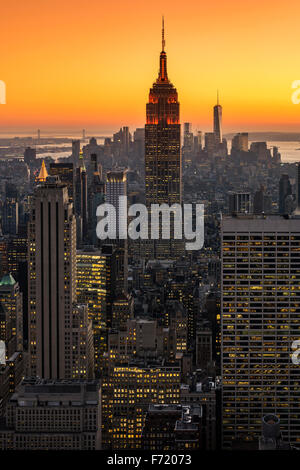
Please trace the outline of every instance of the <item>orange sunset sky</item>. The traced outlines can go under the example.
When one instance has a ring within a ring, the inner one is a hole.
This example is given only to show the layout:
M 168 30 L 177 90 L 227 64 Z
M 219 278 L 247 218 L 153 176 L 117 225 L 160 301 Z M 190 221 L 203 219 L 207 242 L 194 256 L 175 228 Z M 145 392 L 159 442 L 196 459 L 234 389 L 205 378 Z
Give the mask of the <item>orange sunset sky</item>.
M 0 10 L 0 80 L 5 81 L 7 88 L 7 105 L 0 105 L 0 135 L 4 130 L 37 129 L 80 129 L 104 131 L 116 130 L 122 125 L 128 125 L 132 128 L 144 125 L 146 103 L 150 86 L 157 77 L 159 55 L 161 48 L 161 15 L 165 15 L 166 43 L 169 76 L 178 90 L 181 107 L 181 122 L 191 121 L 194 129 L 210 130 L 217 87 L 223 109 L 223 125 L 225 132 L 237 131 L 270 130 L 300 131 L 300 105 L 291 103 L 292 82 L 300 78 L 300 0 L 223 0 L 207 1 L 191 0 L 187 2 L 176 0 L 112 0 L 108 1 L 94 0 L 2 0 Z

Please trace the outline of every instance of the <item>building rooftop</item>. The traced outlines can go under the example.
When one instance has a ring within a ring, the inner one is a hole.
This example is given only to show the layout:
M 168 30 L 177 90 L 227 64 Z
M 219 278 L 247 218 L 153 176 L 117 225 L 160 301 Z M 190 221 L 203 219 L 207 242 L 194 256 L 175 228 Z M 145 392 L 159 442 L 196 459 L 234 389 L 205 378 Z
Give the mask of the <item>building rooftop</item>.
M 94 405 L 98 403 L 99 390 L 100 386 L 100 382 L 96 380 L 77 379 L 73 380 L 50 380 L 28 377 L 23 380 L 21 384 L 11 398 L 10 402 L 17 402 L 19 406 L 30 406 L 42 404 L 47 406 L 63 406 L 70 405 L 74 406 L 89 405 Z

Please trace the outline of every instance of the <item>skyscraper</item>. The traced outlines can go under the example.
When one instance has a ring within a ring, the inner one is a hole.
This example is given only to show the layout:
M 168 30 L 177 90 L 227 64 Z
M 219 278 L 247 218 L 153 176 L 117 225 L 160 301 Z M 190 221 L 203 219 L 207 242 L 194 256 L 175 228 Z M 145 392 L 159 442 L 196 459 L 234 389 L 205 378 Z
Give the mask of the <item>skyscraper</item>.
M 217 103 L 214 107 L 213 111 L 214 121 L 214 127 L 215 141 L 216 145 L 222 143 L 222 107 L 219 103 L 219 94 L 217 91 Z
M 37 186 L 35 192 L 30 215 L 28 247 L 29 262 L 28 273 L 28 303 L 29 325 L 29 360 L 30 374 L 44 378 L 74 378 L 91 376 L 93 369 L 91 352 L 92 344 L 92 335 L 91 324 L 87 321 L 87 306 L 76 306 L 76 234 L 75 217 L 69 200 L 67 186 L 59 182 L 58 177 L 48 177 L 46 182 Z
M 277 414 L 280 418 L 284 440 L 293 443 L 299 442 L 299 424 L 298 413 L 300 401 L 299 390 L 300 367 L 292 362 L 292 342 L 299 339 L 299 307 L 300 293 L 299 289 L 300 271 L 299 256 L 300 218 L 286 219 L 277 215 L 265 216 L 243 215 L 223 218 L 222 225 L 222 373 L 223 386 L 222 399 L 223 446 L 228 447 L 235 441 L 257 441 L 261 433 L 261 421 L 265 414 Z
M 181 203 L 182 196 L 181 179 L 180 125 L 179 116 L 179 105 L 177 91 L 169 80 L 167 72 L 167 58 L 165 50 L 164 27 L 163 22 L 162 35 L 162 49 L 160 56 L 159 76 L 150 90 L 149 97 L 149 101 L 146 106 L 145 145 L 145 173 L 146 195 L 146 204 L 149 211 L 151 204 L 168 204 Z M 178 240 L 159 240 L 149 244 L 150 249 L 149 256 L 156 258 L 172 258 L 176 255 Z
M 94 359 L 95 371 L 97 374 L 100 370 L 100 365 L 103 353 L 106 348 L 106 342 L 107 308 L 112 306 L 107 304 L 108 297 L 113 294 L 108 291 L 110 287 L 110 281 L 108 278 L 109 273 L 107 269 L 107 260 L 106 256 L 101 254 L 100 250 L 93 249 L 92 247 L 87 247 L 86 249 L 77 251 L 77 301 L 88 306 L 88 316 L 92 323 L 94 346 Z
M 288 206 L 288 200 L 292 195 L 292 188 L 288 174 L 282 174 L 279 183 L 279 213 L 282 214 L 289 213 Z
M 88 230 L 88 202 L 87 197 L 88 193 L 87 180 L 87 174 L 83 156 L 82 151 L 80 151 L 79 160 L 79 165 L 76 169 L 75 180 L 75 209 L 77 228 L 77 235 L 79 239 L 79 243 L 85 241 L 86 241 Z
M 18 233 L 19 215 L 19 204 L 17 199 L 13 197 L 6 197 L 3 205 L 2 212 L 2 229 L 4 234 L 15 235 Z
M 300 208 L 300 162 L 298 162 L 297 165 L 297 176 L 296 185 L 297 183 L 296 189 L 297 207 L 298 212 Z
M 98 165 L 97 154 L 91 154 L 91 159 L 88 172 L 88 239 L 90 244 L 97 246 L 98 240 L 96 232 L 97 220 L 97 208 L 100 204 L 104 203 L 105 197 L 105 184 L 102 180 L 102 167 L 100 163 Z
M 66 184 L 68 188 L 69 200 L 69 201 L 73 203 L 74 199 L 74 167 L 73 163 L 67 162 L 62 163 L 58 162 L 52 162 L 54 163 L 50 163 L 50 172 L 49 172 L 51 176 L 59 176 L 60 181 Z
M 128 240 L 120 238 L 121 230 L 127 230 L 127 205 L 123 208 L 121 197 L 127 196 L 127 170 L 121 169 L 118 170 L 114 170 L 107 172 L 106 179 L 106 202 L 114 206 L 116 214 L 116 240 L 111 240 L 111 242 L 117 246 L 117 251 L 116 253 L 118 266 L 116 284 L 116 294 L 121 296 L 122 292 L 127 292 L 128 264 Z M 111 225 L 115 224 L 114 217 L 111 221 Z
M 108 376 L 103 378 L 102 387 L 102 416 L 103 428 L 102 441 L 103 449 L 136 449 L 141 448 L 142 431 L 149 403 L 156 404 L 160 403 L 167 404 L 175 404 L 179 403 L 180 395 L 180 368 L 177 362 L 166 365 L 161 361 L 132 361 L 131 362 L 113 366 Z

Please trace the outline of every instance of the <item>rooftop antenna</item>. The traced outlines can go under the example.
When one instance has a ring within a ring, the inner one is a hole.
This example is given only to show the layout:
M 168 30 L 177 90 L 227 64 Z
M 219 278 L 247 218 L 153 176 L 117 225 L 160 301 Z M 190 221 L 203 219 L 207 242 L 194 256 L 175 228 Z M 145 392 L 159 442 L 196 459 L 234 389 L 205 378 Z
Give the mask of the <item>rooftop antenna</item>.
M 164 30 L 164 16 L 162 16 L 162 51 L 164 51 L 165 45 Z

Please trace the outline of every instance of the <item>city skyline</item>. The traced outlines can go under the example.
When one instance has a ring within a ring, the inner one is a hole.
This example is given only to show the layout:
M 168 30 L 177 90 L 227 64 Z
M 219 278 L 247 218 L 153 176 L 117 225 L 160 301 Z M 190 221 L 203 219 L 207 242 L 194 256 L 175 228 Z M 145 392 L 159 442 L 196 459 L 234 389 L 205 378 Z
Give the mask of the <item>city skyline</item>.
M 101 450 L 100 461 L 144 467 L 144 463 L 182 465 L 198 462 L 204 451 L 300 450 L 299 397 L 300 359 L 300 133 L 287 134 L 285 126 L 297 122 L 295 91 L 289 87 L 292 114 L 285 105 L 284 83 L 291 72 L 293 50 L 287 52 L 293 29 L 281 26 L 286 18 L 296 21 L 287 7 L 264 1 L 259 8 L 257 0 L 199 5 L 193 0 L 189 7 L 166 0 L 162 16 L 156 0 L 149 7 L 132 0 L 103 5 L 91 0 L 87 9 L 79 0 L 40 4 L 31 0 L 24 6 L 5 5 L 14 29 L 10 29 L 11 45 L 20 42 L 19 55 L 4 54 L 3 67 L 12 58 L 13 82 L 24 100 L 0 107 L 0 178 L 0 450 Z M 6 119 L 14 118 L 14 136 L 6 138 L 1 121 L 6 112 Z M 17 119 L 23 119 L 33 132 L 26 136 L 18 133 Z M 66 124 L 80 129 L 80 135 L 62 133 Z M 280 132 L 263 131 L 263 126 L 273 124 Z M 52 126 L 61 130 L 51 136 L 44 131 Z M 118 452 L 125 450 L 133 454 L 129 461 Z M 284 60 L 277 48 L 284 46 Z
M 160 15 L 165 13 L 168 42 L 170 78 L 176 77 L 176 85 L 181 92 L 182 120 L 195 123 L 195 129 L 208 130 L 211 126 L 211 108 L 215 103 L 216 90 L 220 89 L 220 102 L 224 108 L 224 133 L 235 130 L 244 131 L 275 130 L 296 131 L 299 124 L 299 109 L 291 100 L 293 81 L 297 79 L 297 12 L 300 8 L 295 1 L 290 2 L 290 10 L 277 2 L 247 2 L 242 6 L 235 0 L 225 4 L 199 5 L 194 1 L 189 10 L 183 10 L 180 2 L 165 1 L 163 13 L 155 0 L 150 12 L 136 1 L 131 2 L 130 8 L 118 1 L 112 5 L 104 6 L 92 1 L 85 10 L 77 1 L 71 10 L 69 2 L 45 4 L 40 12 L 36 0 L 30 0 L 25 7 L 6 4 L 3 10 L 0 38 L 7 47 L 3 50 L 1 78 L 7 85 L 7 104 L 0 107 L 0 125 L 2 129 L 38 127 L 75 129 L 84 127 L 110 129 L 124 121 L 131 127 L 141 127 L 144 121 L 144 109 L 142 105 L 147 95 L 148 85 L 157 69 L 156 57 L 159 50 Z M 147 35 L 143 33 L 147 23 Z M 51 34 L 51 28 L 55 29 L 55 35 Z M 250 27 L 254 34 L 248 34 Z

